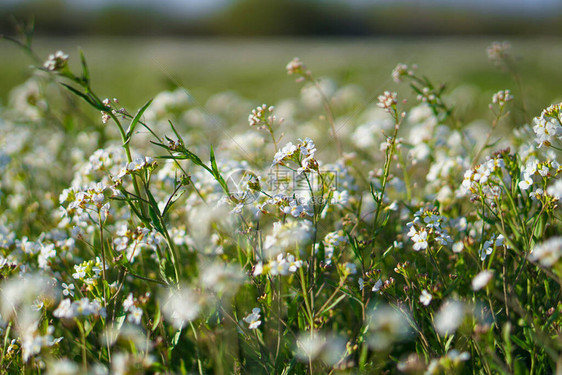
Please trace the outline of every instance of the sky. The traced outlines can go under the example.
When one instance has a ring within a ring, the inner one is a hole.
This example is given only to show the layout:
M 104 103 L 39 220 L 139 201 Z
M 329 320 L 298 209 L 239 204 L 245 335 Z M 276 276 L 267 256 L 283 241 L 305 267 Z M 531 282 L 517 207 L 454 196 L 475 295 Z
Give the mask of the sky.
M 180 13 L 187 15 L 199 16 L 209 14 L 224 7 L 234 2 L 236 0 L 65 0 L 70 6 L 80 8 L 88 7 L 93 8 L 111 5 L 120 5 L 143 6 L 151 8 L 156 8 L 167 13 Z
M 562 11 L 562 0 L 556 0 L 299 0 L 327 4 L 346 4 L 353 8 L 360 8 L 377 4 L 385 5 L 396 4 L 411 4 L 419 8 L 426 5 L 443 6 L 464 9 L 478 10 L 488 12 L 525 15 L 531 13 L 537 16 L 555 11 Z M 172 14 L 184 16 L 201 17 L 212 13 L 238 0 L 63 0 L 70 7 L 81 9 L 95 9 L 112 5 L 137 6 L 144 6 Z M 42 0 L 0 0 L 0 4 L 14 4 L 24 2 L 33 2 Z M 265 4 L 269 0 L 263 0 Z

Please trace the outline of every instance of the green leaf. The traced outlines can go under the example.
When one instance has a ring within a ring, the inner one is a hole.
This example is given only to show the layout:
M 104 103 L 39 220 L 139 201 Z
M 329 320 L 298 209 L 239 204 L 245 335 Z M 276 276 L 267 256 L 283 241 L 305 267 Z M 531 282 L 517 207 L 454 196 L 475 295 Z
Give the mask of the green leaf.
M 168 278 L 166 274 L 167 263 L 167 259 L 166 258 L 162 258 L 160 261 L 159 266 L 159 270 L 160 276 L 162 280 L 168 280 Z
M 320 315 L 326 312 L 331 310 L 343 300 L 343 299 L 348 296 L 346 294 L 342 294 L 331 304 L 328 306 L 322 311 L 318 313 Z
M 134 131 L 140 120 L 140 119 L 146 110 L 150 105 L 154 99 L 150 99 L 137 111 L 128 128 L 126 134 L 127 139 L 125 143 L 128 143 L 130 140 Z
M 181 136 L 174 126 L 172 122 L 170 120 L 168 121 L 174 133 L 177 137 L 181 145 L 183 145 L 185 144 L 182 137 Z
M 172 198 L 169 202 L 164 208 L 163 212 L 162 213 L 162 217 L 165 217 L 168 212 L 174 204 L 185 192 L 185 190 L 181 190 L 183 191 L 176 192 Z
M 179 329 L 175 334 L 173 338 L 172 337 L 171 346 L 172 348 L 176 346 L 178 343 L 181 336 L 182 330 L 183 329 Z
M 160 233 L 163 234 L 163 230 L 159 222 L 159 219 L 154 209 L 153 209 L 151 205 L 149 208 L 149 212 L 151 219 L 152 226 Z
M 346 231 L 347 232 L 345 232 L 352 249 L 355 255 L 360 261 L 362 264 L 363 262 L 363 257 L 360 250 L 357 248 L 357 244 L 356 239 L 352 237 L 350 233 Z
M 89 86 L 90 78 L 89 70 L 86 61 L 85 56 L 82 49 L 79 49 L 80 56 L 82 68 L 82 79 L 86 86 Z
M 161 312 L 160 307 L 161 306 L 157 305 L 155 314 L 153 320 L 153 324 L 151 330 L 153 332 L 157 329 L 160 323 L 161 319 Z
M 506 361 L 509 367 L 513 366 L 512 365 L 512 347 L 510 338 L 511 334 L 511 324 L 512 323 L 509 322 L 505 323 L 502 330 L 502 334 L 504 343 L 504 349 L 505 353 Z
M 217 165 L 214 153 L 213 147 L 211 145 L 210 152 L 210 159 L 212 171 L 212 173 L 215 178 L 219 183 L 223 189 L 224 192 L 228 195 L 230 195 L 228 187 L 226 183 L 221 175 Z
M 382 255 L 382 258 L 385 258 L 390 251 L 394 248 L 394 245 L 392 245 L 388 247 Z
M 107 108 L 104 107 L 95 102 L 92 98 L 70 86 L 66 84 L 62 83 L 60 84 L 76 95 L 80 97 L 93 107 L 101 111 L 107 111 Z
M 518 338 L 517 336 L 513 335 L 512 334 L 511 339 L 512 341 L 523 349 L 529 352 L 530 354 L 532 351 L 532 346 Z
M 116 329 L 118 330 L 121 328 L 125 321 L 127 315 L 123 310 L 116 318 Z

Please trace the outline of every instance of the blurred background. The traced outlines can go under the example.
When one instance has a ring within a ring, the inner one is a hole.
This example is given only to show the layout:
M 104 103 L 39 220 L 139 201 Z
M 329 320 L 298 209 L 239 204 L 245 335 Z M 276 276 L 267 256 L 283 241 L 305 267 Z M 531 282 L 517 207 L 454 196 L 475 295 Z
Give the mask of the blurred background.
M 16 21 L 35 21 L 34 49 L 41 58 L 59 49 L 69 53 L 75 65 L 78 45 L 84 50 L 91 67 L 95 89 L 108 96 L 121 98 L 125 105 L 137 106 L 160 91 L 183 85 L 197 100 L 204 101 L 217 92 L 233 90 L 253 100 L 270 103 L 298 92 L 298 86 L 285 74 L 284 66 L 298 55 L 317 76 L 329 76 L 340 84 L 358 84 L 373 96 L 387 89 L 395 89 L 389 73 L 398 62 L 418 64 L 430 77 L 453 86 L 464 84 L 492 93 L 500 89 L 513 88 L 511 75 L 498 71 L 486 58 L 486 47 L 493 41 L 510 40 L 524 87 L 530 99 L 529 110 L 543 107 L 559 96 L 562 79 L 556 63 L 562 56 L 562 48 L 559 37 L 562 32 L 562 2 L 557 0 L 192 0 L 0 0 L 0 34 L 16 35 Z M 6 41 L 0 41 L 0 102 L 5 103 L 12 88 L 23 82 L 30 73 L 29 65 L 34 62 L 24 52 Z

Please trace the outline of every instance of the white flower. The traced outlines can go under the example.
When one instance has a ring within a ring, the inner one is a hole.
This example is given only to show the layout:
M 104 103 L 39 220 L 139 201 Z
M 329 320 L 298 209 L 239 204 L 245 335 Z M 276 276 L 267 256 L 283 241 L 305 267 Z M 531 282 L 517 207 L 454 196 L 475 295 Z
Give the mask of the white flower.
M 75 286 L 72 284 L 70 284 L 62 283 L 63 291 L 63 295 L 66 296 L 71 295 L 69 296 L 74 296 L 74 292 Z
M 257 276 L 262 274 L 263 272 L 263 263 L 260 261 L 255 265 L 253 273 L 253 276 Z
M 385 91 L 382 95 L 378 96 L 378 101 L 377 106 L 386 110 L 386 111 L 390 111 L 397 103 L 397 93 L 394 92 L 392 93 Z
M 418 232 L 414 235 L 413 235 L 412 239 L 414 243 L 413 248 L 416 252 L 420 250 L 425 249 L 428 247 L 427 236 L 427 232 L 424 230 L 420 230 L 422 231 Z
M 297 269 L 301 267 L 303 263 L 302 260 L 295 260 L 295 259 L 294 255 L 290 254 L 288 254 L 286 258 L 286 260 L 288 264 L 289 265 L 288 270 L 293 273 L 297 271 Z
M 377 292 L 381 290 L 381 288 L 383 285 L 383 283 L 381 279 L 379 279 L 375 284 L 372 289 L 373 292 Z
M 317 359 L 323 362 L 327 365 L 331 367 L 333 366 L 346 356 L 346 341 L 343 337 L 332 334 L 326 335 L 321 332 L 316 332 L 312 335 L 306 331 L 299 334 L 296 344 L 296 358 L 303 362 L 307 363 L 309 361 Z
M 240 268 L 240 267 L 234 264 L 228 264 L 217 261 L 204 268 L 204 272 L 200 276 L 201 284 L 205 287 L 218 293 L 224 293 L 230 295 L 236 292 L 238 288 L 245 280 L 246 276 Z
M 492 103 L 497 104 L 501 107 L 502 107 L 508 102 L 512 100 L 513 100 L 513 96 L 511 94 L 510 90 L 501 90 L 499 91 L 493 95 L 492 99 Z
M 462 241 L 461 241 L 454 243 L 452 247 L 453 252 L 458 253 L 462 252 L 463 248 L 464 250 L 464 245 Z
M 562 237 L 553 237 L 534 247 L 529 256 L 529 259 L 534 262 L 539 262 L 542 266 L 546 267 L 550 267 L 554 265 L 562 255 Z
M 432 214 L 431 213 L 426 216 L 423 219 L 426 224 L 426 227 L 431 228 L 439 228 L 440 226 L 440 222 L 442 219 L 442 217 L 440 215 Z
M 164 301 L 162 309 L 165 315 L 175 328 L 179 329 L 184 327 L 186 323 L 195 320 L 199 314 L 201 309 L 199 302 L 199 298 L 191 288 L 183 286 L 178 289 L 170 289 L 167 296 Z
M 561 200 L 562 198 L 562 179 L 559 178 L 551 185 L 547 188 L 547 192 L 550 196 L 554 197 L 559 200 Z
M 297 150 L 297 146 L 292 143 L 293 142 L 289 142 L 275 154 L 272 166 L 278 164 L 283 164 L 285 160 L 289 159 L 294 155 Z
M 127 316 L 127 320 L 132 323 L 137 325 L 141 323 L 142 316 L 144 311 L 140 308 L 135 306 L 132 306 L 129 310 L 129 315 Z
M 496 239 L 495 242 L 495 246 L 498 247 L 503 246 L 503 241 L 504 243 L 505 237 L 501 234 L 499 234 Z M 508 247 L 509 249 L 509 246 Z
M 44 269 L 48 269 L 49 265 L 49 259 L 56 257 L 56 253 L 55 246 L 54 244 L 49 244 L 47 245 L 41 244 L 41 249 L 38 258 L 39 267 Z
M 133 293 L 129 293 L 129 294 L 123 303 L 123 307 L 124 311 L 130 311 L 133 306 L 134 308 L 134 300 Z
M 392 77 L 394 82 L 398 83 L 402 82 L 402 77 L 410 75 L 409 76 L 413 75 L 413 71 L 409 70 L 408 66 L 407 65 L 402 63 L 398 63 L 398 64 L 394 69 L 392 72 Z
M 432 296 L 426 289 L 423 289 L 419 299 L 421 304 L 422 303 L 424 306 L 428 306 L 431 302 L 433 297 Z
M 405 338 L 411 333 L 409 327 L 408 321 L 406 317 L 407 312 L 385 305 L 378 305 L 373 311 L 368 314 L 369 326 L 368 343 L 370 347 L 376 350 L 383 350 L 390 346 L 394 341 L 398 341 Z
M 472 290 L 477 291 L 485 287 L 493 277 L 493 272 L 489 270 L 483 270 L 474 277 L 472 281 Z
M 47 374 L 50 375 L 77 375 L 81 373 L 80 368 L 77 364 L 68 359 L 64 358 L 49 363 Z
M 533 181 L 532 176 L 527 174 L 524 174 L 523 178 L 519 183 L 518 185 L 521 190 L 527 190 L 531 185 L 532 187 Z
M 290 75 L 293 74 L 302 74 L 303 72 L 306 68 L 302 61 L 297 57 L 294 57 L 286 66 L 287 73 Z
M 283 256 L 283 252 L 277 256 L 276 260 L 272 260 L 269 264 L 270 270 L 270 274 L 274 276 L 277 275 L 287 275 L 289 271 L 289 264 Z
M 43 65 L 47 70 L 52 71 L 60 70 L 66 66 L 69 56 L 63 52 L 59 50 L 55 54 L 51 54 L 49 55 L 47 60 Z
M 127 237 L 118 237 L 114 239 L 115 250 L 118 251 L 122 251 L 126 249 L 129 241 L 129 238 Z
M 60 303 L 58 307 L 54 310 L 53 315 L 54 316 L 58 318 L 65 318 L 69 319 L 74 317 L 73 311 L 72 308 L 72 301 L 69 299 L 63 299 Z
M 463 303 L 455 300 L 447 300 L 441 307 L 439 311 L 435 317 L 435 327 L 437 332 L 442 336 L 454 333 L 463 321 L 465 312 L 465 307 Z
M 261 325 L 260 316 L 261 309 L 259 308 L 254 308 L 251 314 L 244 318 L 244 321 L 249 325 L 248 329 L 256 329 Z
M 44 302 L 38 299 L 32 303 L 31 308 L 35 311 L 41 311 L 44 307 Z

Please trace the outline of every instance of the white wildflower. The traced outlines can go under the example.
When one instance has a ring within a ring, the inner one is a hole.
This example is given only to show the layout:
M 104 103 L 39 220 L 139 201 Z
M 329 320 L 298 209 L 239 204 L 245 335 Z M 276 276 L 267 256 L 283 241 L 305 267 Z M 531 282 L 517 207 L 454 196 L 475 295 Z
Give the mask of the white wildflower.
M 253 308 L 252 313 L 245 317 L 244 320 L 248 325 L 249 330 L 250 329 L 257 329 L 261 324 L 262 323 L 260 319 L 261 315 L 260 316 L 261 309 L 259 308 Z
M 474 277 L 472 281 L 472 290 L 477 291 L 483 288 L 489 283 L 493 276 L 493 272 L 489 270 L 483 270 Z
M 433 297 L 432 296 L 426 289 L 423 289 L 419 299 L 420 303 L 421 303 L 425 306 L 428 306 L 431 302 Z

